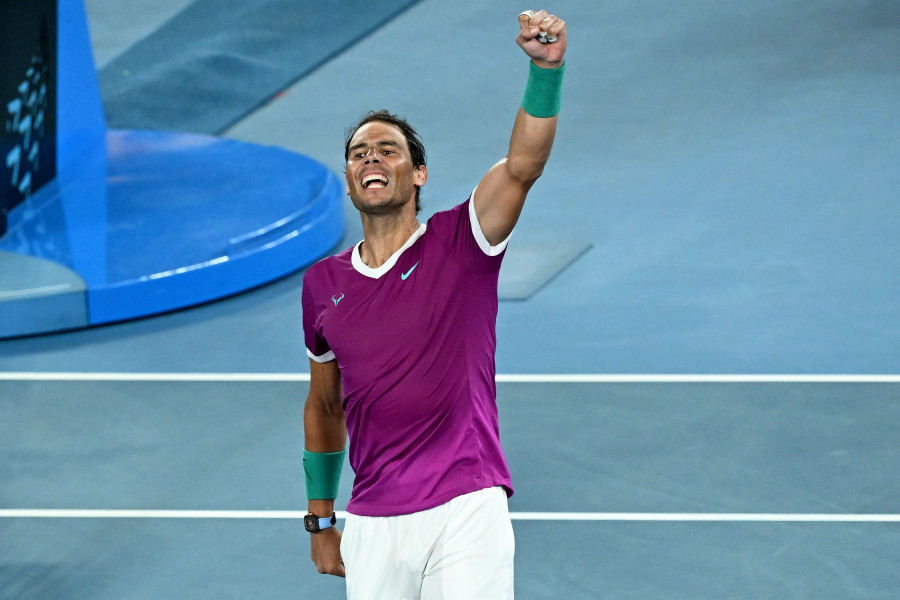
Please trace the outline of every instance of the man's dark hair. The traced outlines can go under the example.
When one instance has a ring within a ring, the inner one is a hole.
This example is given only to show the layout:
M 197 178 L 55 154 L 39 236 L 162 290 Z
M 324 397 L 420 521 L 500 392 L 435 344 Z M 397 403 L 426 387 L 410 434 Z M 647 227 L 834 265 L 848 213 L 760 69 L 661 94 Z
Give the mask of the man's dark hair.
M 383 110 L 368 112 L 355 126 L 349 127 L 345 133 L 345 162 L 348 158 L 350 142 L 352 138 L 361 127 L 370 122 L 376 121 L 383 122 L 398 128 L 406 139 L 414 168 L 426 166 L 426 154 L 423 142 L 414 128 L 404 119 L 404 118 Z M 416 185 L 416 213 L 420 212 L 421 208 L 420 197 L 421 188 Z

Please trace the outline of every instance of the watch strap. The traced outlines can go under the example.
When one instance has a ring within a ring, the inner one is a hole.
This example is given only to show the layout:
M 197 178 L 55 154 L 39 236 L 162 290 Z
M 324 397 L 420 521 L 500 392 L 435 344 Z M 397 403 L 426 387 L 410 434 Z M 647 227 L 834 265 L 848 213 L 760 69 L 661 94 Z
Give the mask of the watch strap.
M 308 513 L 304 519 L 306 530 L 312 533 L 316 533 L 324 529 L 330 528 L 336 524 L 336 516 L 334 512 L 330 517 L 320 517 L 312 513 Z

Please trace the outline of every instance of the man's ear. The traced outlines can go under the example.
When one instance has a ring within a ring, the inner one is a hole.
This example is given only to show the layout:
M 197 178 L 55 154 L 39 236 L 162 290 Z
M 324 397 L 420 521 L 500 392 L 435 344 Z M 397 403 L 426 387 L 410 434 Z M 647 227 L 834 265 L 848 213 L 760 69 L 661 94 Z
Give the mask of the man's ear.
M 423 187 L 427 180 L 428 175 L 427 166 L 423 165 L 416 169 L 414 176 L 414 184 L 418 187 Z

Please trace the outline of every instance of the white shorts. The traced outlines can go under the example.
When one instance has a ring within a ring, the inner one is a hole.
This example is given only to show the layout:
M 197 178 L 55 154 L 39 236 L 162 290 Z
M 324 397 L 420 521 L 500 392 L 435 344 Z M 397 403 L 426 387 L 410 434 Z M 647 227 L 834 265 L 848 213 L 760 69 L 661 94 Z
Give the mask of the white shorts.
M 347 596 L 349 600 L 513 600 L 513 562 L 515 546 L 505 489 L 497 487 L 485 489 L 458 497 L 441 506 L 414 514 L 391 517 L 367 517 L 348 514 L 341 543 L 341 552 L 346 571 Z

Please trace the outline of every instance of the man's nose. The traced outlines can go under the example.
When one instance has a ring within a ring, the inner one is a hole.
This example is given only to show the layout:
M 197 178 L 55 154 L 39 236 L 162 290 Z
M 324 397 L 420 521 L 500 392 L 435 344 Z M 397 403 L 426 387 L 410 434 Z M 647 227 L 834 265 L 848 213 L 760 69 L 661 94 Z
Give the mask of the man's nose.
M 376 162 L 380 162 L 380 157 L 378 153 L 377 149 L 373 148 L 368 150 L 365 156 L 365 163 Z

